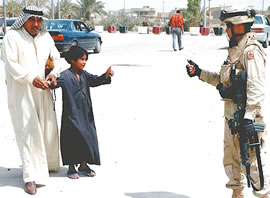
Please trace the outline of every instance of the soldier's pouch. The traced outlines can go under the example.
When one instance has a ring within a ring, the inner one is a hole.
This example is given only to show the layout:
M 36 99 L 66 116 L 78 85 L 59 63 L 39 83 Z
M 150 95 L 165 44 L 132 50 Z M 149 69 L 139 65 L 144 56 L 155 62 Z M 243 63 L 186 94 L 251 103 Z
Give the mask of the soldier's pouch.
M 223 64 L 221 67 L 220 74 L 220 78 L 221 84 L 222 82 L 224 86 L 229 86 L 230 84 L 230 80 L 231 68 L 231 64 Z

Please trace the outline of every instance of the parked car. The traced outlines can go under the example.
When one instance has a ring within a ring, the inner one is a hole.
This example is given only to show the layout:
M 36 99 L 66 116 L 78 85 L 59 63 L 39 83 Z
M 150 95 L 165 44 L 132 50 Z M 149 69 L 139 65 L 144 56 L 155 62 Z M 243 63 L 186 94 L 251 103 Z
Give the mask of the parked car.
M 4 18 L 0 18 L 0 39 L 3 39 L 5 33 L 4 22 Z M 6 32 L 7 31 L 11 28 L 12 24 L 16 21 L 16 18 L 6 18 L 6 30 L 7 28 Z
M 50 34 L 54 40 L 55 42 L 56 47 L 59 51 L 61 53 L 68 51 L 71 46 L 79 46 L 87 50 L 87 51 L 92 50 L 96 53 L 100 53 L 101 49 L 102 40 L 100 35 L 92 31 L 92 28 L 89 28 L 85 23 L 80 20 L 74 19 L 55 19 L 51 20 L 45 20 L 47 28 Z
M 257 40 L 262 43 L 263 47 L 266 48 L 268 47 L 270 39 L 270 25 L 269 20 L 266 16 L 262 15 L 256 15 L 255 17 L 255 21 L 251 28 L 252 31 L 257 33 L 256 34 Z

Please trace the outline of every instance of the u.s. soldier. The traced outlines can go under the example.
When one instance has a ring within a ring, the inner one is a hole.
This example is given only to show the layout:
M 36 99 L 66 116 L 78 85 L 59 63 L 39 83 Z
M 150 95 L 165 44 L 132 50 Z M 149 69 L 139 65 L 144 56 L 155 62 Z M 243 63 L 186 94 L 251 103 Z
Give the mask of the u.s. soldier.
M 265 96 L 265 78 L 266 60 L 265 53 L 260 43 L 256 40 L 256 36 L 254 32 L 251 32 L 251 27 L 255 20 L 255 11 L 246 9 L 233 9 L 225 11 L 225 10 L 221 12 L 221 21 L 225 23 L 227 27 L 226 31 L 229 38 L 229 46 L 227 59 L 222 66 L 219 73 L 215 73 L 200 69 L 198 65 L 189 63 L 187 66 L 187 72 L 190 77 L 198 76 L 200 80 L 208 83 L 216 87 L 220 92 L 226 90 L 226 91 L 221 94 L 224 98 L 225 106 L 224 112 L 225 116 L 224 143 L 224 159 L 223 161 L 226 174 L 230 180 L 225 186 L 233 190 L 232 198 L 240 198 L 244 197 L 243 189 L 246 185 L 246 167 L 241 165 L 241 156 L 239 139 L 239 135 L 232 135 L 229 125 L 229 120 L 234 119 L 234 114 L 237 110 L 237 104 L 231 99 L 225 98 L 231 94 L 231 88 L 230 90 L 232 67 L 236 68 L 235 73 L 246 72 L 245 97 L 245 107 L 242 122 L 243 128 L 249 129 L 253 128 L 253 122 L 263 123 L 262 107 Z M 259 189 L 258 191 L 254 190 L 253 191 L 254 196 L 264 198 L 270 198 L 269 177 L 265 166 L 264 155 L 266 154 L 265 147 L 265 137 L 266 133 L 258 132 L 261 154 L 261 158 L 263 170 L 263 189 L 260 189 L 261 184 L 260 173 L 259 175 L 255 151 L 249 150 L 250 172 L 250 176 L 254 179 L 253 183 L 255 187 Z

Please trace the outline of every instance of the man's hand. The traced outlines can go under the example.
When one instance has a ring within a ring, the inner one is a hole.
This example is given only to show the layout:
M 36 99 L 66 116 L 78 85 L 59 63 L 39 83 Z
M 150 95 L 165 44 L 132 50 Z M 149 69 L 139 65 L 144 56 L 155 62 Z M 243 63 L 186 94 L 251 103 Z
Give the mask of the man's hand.
M 114 71 L 111 69 L 111 65 L 107 70 L 105 76 L 107 79 L 110 75 L 112 77 L 114 75 Z
M 34 87 L 39 88 L 43 90 L 45 90 L 49 88 L 49 83 L 47 81 L 43 81 L 40 77 L 36 77 L 33 81 L 33 83 Z
M 50 85 L 56 86 L 57 85 L 57 81 L 55 76 L 54 75 L 50 73 L 51 74 L 48 74 L 45 80 L 47 83 L 48 81 L 49 86 Z

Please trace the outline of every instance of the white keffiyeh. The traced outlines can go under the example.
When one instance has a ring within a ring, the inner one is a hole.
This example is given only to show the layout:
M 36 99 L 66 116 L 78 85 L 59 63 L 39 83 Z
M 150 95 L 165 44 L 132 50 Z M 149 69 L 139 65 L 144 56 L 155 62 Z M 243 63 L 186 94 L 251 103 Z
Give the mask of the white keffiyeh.
M 43 11 L 35 6 L 28 6 L 23 9 L 23 11 L 18 17 L 14 23 L 11 27 L 11 29 L 16 30 L 21 29 L 21 28 L 28 19 L 32 17 L 38 17 L 42 18 L 42 20 L 44 20 L 42 16 L 43 16 Z M 43 21 L 41 32 L 46 32 L 47 30 L 45 22 Z

